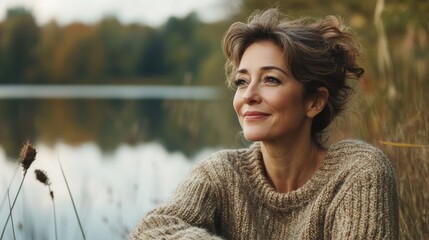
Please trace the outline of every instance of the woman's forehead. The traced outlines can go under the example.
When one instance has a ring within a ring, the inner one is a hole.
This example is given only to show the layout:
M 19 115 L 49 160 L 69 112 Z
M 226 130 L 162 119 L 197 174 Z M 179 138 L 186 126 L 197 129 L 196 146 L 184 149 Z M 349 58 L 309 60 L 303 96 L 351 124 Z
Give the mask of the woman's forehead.
M 287 72 L 287 59 L 281 48 L 272 41 L 260 41 L 252 44 L 245 50 L 237 68 L 237 73 L 247 71 L 250 69 L 273 70 L 279 69 L 283 71 Z

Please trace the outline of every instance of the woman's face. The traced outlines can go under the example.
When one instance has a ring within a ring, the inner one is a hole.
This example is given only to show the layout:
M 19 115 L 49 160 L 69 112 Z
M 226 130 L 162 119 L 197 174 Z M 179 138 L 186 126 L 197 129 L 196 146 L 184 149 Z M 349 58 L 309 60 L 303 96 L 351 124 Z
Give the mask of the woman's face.
M 252 44 L 245 50 L 238 68 L 235 84 L 237 88 L 233 101 L 233 105 L 244 133 L 245 138 L 250 141 L 281 141 L 287 139 L 292 139 L 299 134 L 303 134 L 304 129 L 311 125 L 311 119 L 307 117 L 308 102 L 304 98 L 304 90 L 303 85 L 290 74 L 288 69 L 286 60 L 281 50 L 277 45 L 270 41 L 261 41 Z

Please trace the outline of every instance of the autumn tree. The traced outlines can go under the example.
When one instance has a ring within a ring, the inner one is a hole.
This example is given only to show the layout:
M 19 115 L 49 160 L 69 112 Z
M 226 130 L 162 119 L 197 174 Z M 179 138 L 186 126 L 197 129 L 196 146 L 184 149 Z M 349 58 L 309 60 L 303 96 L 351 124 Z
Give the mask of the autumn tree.
M 0 37 L 0 83 L 15 83 L 32 82 L 37 81 L 38 75 L 38 71 L 36 61 L 36 50 L 40 37 L 40 33 L 33 16 L 30 12 L 23 8 L 8 9 L 6 18 L 2 24 Z

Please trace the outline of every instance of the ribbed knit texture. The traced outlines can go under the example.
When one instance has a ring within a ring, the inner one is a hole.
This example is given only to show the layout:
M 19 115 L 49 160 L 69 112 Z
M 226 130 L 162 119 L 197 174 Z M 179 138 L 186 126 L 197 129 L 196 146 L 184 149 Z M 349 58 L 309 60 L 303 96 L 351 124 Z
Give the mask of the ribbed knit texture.
M 357 140 L 345 140 L 331 146 L 322 165 L 303 187 L 288 193 L 279 193 L 272 187 L 264 174 L 264 166 L 259 143 L 255 143 L 247 149 L 221 151 L 196 165 L 182 184 L 178 187 L 171 200 L 148 213 L 140 223 L 130 237 L 132 239 L 282 239 L 398 239 L 398 215 L 396 177 L 390 162 L 381 151 L 370 145 Z

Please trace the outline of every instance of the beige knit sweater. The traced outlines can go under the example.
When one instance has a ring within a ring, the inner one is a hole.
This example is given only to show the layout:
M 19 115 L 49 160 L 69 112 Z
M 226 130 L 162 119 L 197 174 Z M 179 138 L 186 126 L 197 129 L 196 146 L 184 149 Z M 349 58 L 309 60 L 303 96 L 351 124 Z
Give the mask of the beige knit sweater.
M 345 140 L 331 146 L 322 165 L 305 185 L 298 189 L 289 193 L 278 193 L 270 184 L 264 174 L 264 166 L 259 144 L 255 143 L 248 149 L 222 151 L 214 154 L 208 159 L 197 164 L 176 191 L 170 201 L 148 213 L 131 235 L 131 239 L 308 239 L 398 239 L 398 215 L 396 177 L 390 162 L 381 151 L 372 146 L 357 140 Z

